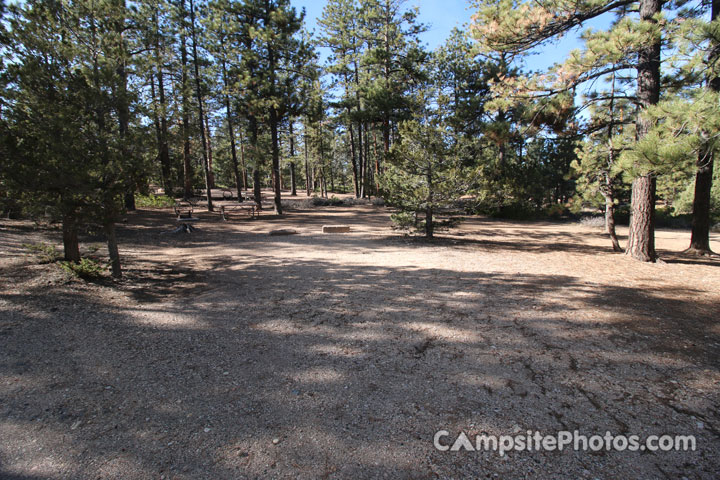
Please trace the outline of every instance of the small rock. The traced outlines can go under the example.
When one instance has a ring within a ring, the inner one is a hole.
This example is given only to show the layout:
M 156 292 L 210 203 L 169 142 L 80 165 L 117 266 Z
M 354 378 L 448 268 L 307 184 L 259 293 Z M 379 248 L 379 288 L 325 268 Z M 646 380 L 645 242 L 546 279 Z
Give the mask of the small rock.
M 212 429 L 207 427 L 203 429 L 205 430 L 204 431 L 205 433 L 209 433 L 211 430 Z
M 272 441 L 273 444 L 276 445 L 280 443 L 280 439 L 278 438 L 273 438 Z

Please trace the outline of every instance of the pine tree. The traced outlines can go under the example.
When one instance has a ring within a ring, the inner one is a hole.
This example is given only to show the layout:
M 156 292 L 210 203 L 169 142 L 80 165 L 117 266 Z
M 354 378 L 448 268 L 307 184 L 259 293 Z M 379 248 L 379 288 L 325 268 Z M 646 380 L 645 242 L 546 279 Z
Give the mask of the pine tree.
M 393 145 L 381 182 L 382 192 L 387 202 L 398 209 L 402 214 L 415 216 L 419 214 L 423 216 L 422 227 L 427 238 L 433 237 L 436 225 L 435 216 L 439 209 L 452 207 L 457 200 L 468 191 L 469 179 L 473 176 L 463 164 L 458 141 L 437 118 L 429 118 L 423 123 L 414 120 L 401 123 L 400 128 L 399 142 Z
M 298 81 L 302 74 L 303 66 L 311 57 L 311 50 L 298 34 L 301 31 L 304 13 L 299 14 L 290 5 L 289 0 L 244 0 L 244 8 L 255 17 L 256 22 L 249 32 L 249 41 L 242 55 L 251 54 L 255 65 L 245 82 L 254 84 L 256 92 L 253 108 L 257 113 L 253 113 L 253 118 L 258 119 L 261 111 L 266 111 L 268 115 L 263 115 L 270 132 L 270 140 L 275 213 L 282 214 L 280 171 L 279 127 L 287 116 L 297 110 L 299 103 L 297 92 Z
M 8 174 L 8 182 L 18 194 L 22 203 L 32 212 L 50 213 L 62 222 L 65 259 L 79 262 L 78 231 L 83 224 L 98 223 L 106 234 L 113 276 L 121 276 L 121 270 L 114 225 L 122 209 L 123 197 L 128 188 L 127 172 L 135 169 L 134 156 L 129 154 L 129 129 L 131 122 L 131 97 L 127 89 L 127 71 L 128 52 L 125 38 L 127 13 L 124 2 L 116 1 L 99 4 L 83 1 L 56 4 L 29 1 L 21 7 L 13 7 L 8 45 L 14 60 L 6 72 L 10 88 L 5 93 L 9 109 L 2 113 L 7 120 L 7 145 L 12 152 L 13 165 L 3 165 L 2 171 Z
M 574 92 L 577 87 L 590 80 L 602 77 L 612 71 L 628 71 L 633 68 L 636 73 L 635 99 L 642 110 L 659 102 L 660 90 L 660 59 L 662 35 L 666 22 L 660 23 L 661 2 L 654 0 L 639 0 L 639 18 L 635 19 L 628 14 L 631 1 L 601 2 L 590 0 L 578 0 L 571 2 L 557 2 L 553 0 L 517 3 L 511 0 L 502 0 L 498 2 L 478 2 L 479 9 L 473 26 L 476 38 L 481 38 L 485 45 L 496 51 L 518 53 L 528 51 L 547 42 L 596 17 L 612 11 L 620 19 L 607 31 L 589 31 L 584 34 L 586 50 L 572 52 L 564 64 L 556 66 L 550 74 L 526 79 L 503 82 L 498 88 L 512 96 L 519 90 L 538 96 L 553 97 L 560 93 Z M 626 254 L 643 261 L 654 261 L 657 257 L 654 245 L 656 173 L 645 165 L 634 165 L 636 177 L 633 181 L 632 220 Z M 638 115 L 636 134 L 640 140 L 649 132 L 650 125 Z

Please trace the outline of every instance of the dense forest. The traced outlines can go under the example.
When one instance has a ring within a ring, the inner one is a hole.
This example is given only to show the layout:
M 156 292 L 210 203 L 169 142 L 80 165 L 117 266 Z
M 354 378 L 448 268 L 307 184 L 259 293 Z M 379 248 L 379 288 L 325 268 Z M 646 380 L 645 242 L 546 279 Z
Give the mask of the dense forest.
M 280 191 L 323 196 L 342 191 L 362 198 L 377 196 L 396 208 L 395 221 L 413 223 L 432 237 L 438 212 L 455 211 L 513 217 L 552 216 L 591 211 L 604 212 L 607 231 L 616 250 L 623 250 L 614 232 L 615 221 L 630 218 L 630 234 L 624 252 L 641 261 L 655 261 L 654 232 L 657 219 L 686 214 L 692 222 L 691 254 L 709 254 L 709 230 L 720 214 L 720 187 L 712 161 L 719 144 L 720 47 L 719 0 L 708 3 L 615 0 L 534 1 L 480 0 L 474 4 L 475 16 L 466 31 L 456 30 L 433 52 L 420 41 L 426 27 L 402 0 L 328 0 L 315 32 L 306 30 L 304 16 L 286 0 L 160 0 L 155 2 L 116 0 L 29 0 L 18 4 L 3 0 L 0 4 L 0 204 L 3 214 L 48 219 L 62 223 L 65 259 L 79 262 L 78 234 L 90 225 L 105 234 L 115 276 L 121 272 L 114 224 L 157 190 L 172 199 L 204 195 L 208 211 L 213 211 L 211 188 L 225 188 L 259 203 L 261 188 L 273 189 L 275 213 L 283 214 Z M 583 46 L 547 72 L 527 71 L 524 60 L 564 35 L 582 34 Z M 590 29 L 587 23 L 599 18 L 609 18 L 607 30 Z

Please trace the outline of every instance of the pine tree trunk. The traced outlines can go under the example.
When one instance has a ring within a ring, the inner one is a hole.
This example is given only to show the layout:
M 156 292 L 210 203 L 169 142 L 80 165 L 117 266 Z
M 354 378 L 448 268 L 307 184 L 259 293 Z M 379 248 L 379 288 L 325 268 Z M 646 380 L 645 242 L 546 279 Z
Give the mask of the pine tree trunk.
M 184 198 L 188 199 L 193 196 L 193 178 L 194 174 L 190 152 L 190 131 L 189 108 L 187 77 L 187 56 L 186 39 L 184 35 L 181 35 L 181 67 L 182 111 L 182 128 L 183 150 L 183 194 Z M 182 7 L 184 13 L 184 0 L 182 0 Z M 183 12 L 183 24 L 185 18 Z
M 215 182 L 213 164 L 212 138 L 209 126 L 209 120 L 207 114 L 205 116 L 204 129 L 205 127 L 205 137 L 207 141 L 208 165 L 210 184 L 211 188 L 216 188 Z
M 290 119 L 289 124 L 289 136 L 290 160 L 289 164 L 290 168 L 291 192 L 291 196 L 297 196 L 296 185 L 296 166 L 294 161 L 295 155 L 295 138 L 293 130 L 293 121 L 294 120 Z
M 349 132 L 351 151 L 351 158 L 353 178 L 354 195 L 356 198 L 360 198 L 360 194 L 358 184 L 358 177 L 357 158 L 356 147 L 354 137 L 354 131 L 351 122 L 349 125 Z
M 304 155 L 306 186 L 306 195 L 308 198 L 311 194 L 312 187 L 311 186 L 311 182 L 309 165 L 308 152 L 308 137 L 306 134 L 304 137 Z
M 632 211 L 630 229 L 626 254 L 637 260 L 648 262 L 654 262 L 657 258 L 654 242 L 655 230 L 655 200 L 656 178 L 654 172 L 633 179 L 632 190 Z M 637 97 L 642 109 L 658 103 L 660 94 L 660 64 L 661 46 L 660 37 L 654 42 L 642 47 L 638 53 L 637 80 Z M 641 20 L 656 23 L 655 15 L 661 12 L 661 0 L 640 0 L 639 11 Z M 651 126 L 648 120 L 639 114 L 636 127 L 637 139 L 643 138 L 649 131 Z
M 290 162 L 290 167 L 291 189 L 291 196 L 297 196 L 296 185 L 296 166 L 294 162 Z
M 197 48 L 197 43 L 195 27 L 195 19 L 194 0 L 190 0 L 191 32 L 191 38 L 193 55 L 196 90 L 196 94 L 198 102 L 198 113 L 202 144 L 207 196 L 207 208 L 209 212 L 213 212 L 212 195 L 211 189 L 212 183 L 208 155 L 208 148 L 204 125 L 203 99 L 201 89 L 199 69 L 199 62 Z
M 632 185 L 632 215 L 630 221 L 630 228 L 626 254 L 638 260 L 646 262 L 654 262 L 657 258 L 654 241 L 654 232 L 655 228 L 654 221 L 656 178 L 653 174 L 634 178 Z
M 714 162 L 714 154 L 706 148 L 702 148 L 698 157 L 693 205 L 691 243 L 685 253 L 696 255 L 713 255 L 710 245 L 710 209 Z M 720 47 L 715 40 L 711 39 L 711 50 L 708 61 L 709 65 L 716 65 L 720 57 Z M 720 0 L 712 0 L 711 11 L 711 21 L 716 21 L 720 13 Z M 720 77 L 713 74 L 708 83 L 709 88 L 715 92 L 720 92 Z
M 162 55 L 161 54 L 160 35 L 161 37 L 157 8 L 154 13 L 155 34 L 154 51 L 158 91 L 159 109 L 155 109 L 155 118 L 157 130 L 158 142 L 158 154 L 161 167 L 163 186 L 166 195 L 171 197 L 174 195 L 172 178 L 171 173 L 171 162 L 169 154 L 168 139 L 168 133 L 166 113 L 166 105 Z M 152 94 L 154 98 L 154 87 Z
M 603 194 L 605 201 L 605 229 L 611 240 L 614 252 L 619 252 L 623 251 L 620 246 L 616 231 L 614 214 L 615 210 L 614 200 L 611 194 Z
M 79 262 L 80 258 L 77 221 L 73 215 L 64 215 L 62 222 L 64 257 L 65 261 Z
M 714 165 L 713 164 L 713 153 L 703 149 L 700 153 L 698 159 L 698 169 L 696 175 L 695 187 L 692 218 L 692 230 L 690 247 L 686 251 L 686 253 L 697 255 L 712 255 L 713 253 L 710 247 L 709 239 L 710 229 L 710 204 Z
M 245 151 L 242 134 L 242 129 L 240 132 L 240 156 L 241 160 L 242 178 L 242 185 L 244 190 L 247 191 L 248 187 L 248 179 L 247 168 L 245 158 Z
M 136 209 L 135 199 L 134 192 L 134 188 L 130 188 L 132 189 L 124 194 L 124 205 L 126 210 L 129 211 L 135 211 Z
M 270 111 L 271 148 L 272 158 L 272 178 L 274 194 L 274 203 L 275 213 L 282 216 L 281 192 L 279 158 L 278 131 L 278 123 L 277 114 L 275 108 L 271 106 Z
M 238 163 L 236 146 L 232 119 L 230 97 L 228 91 L 228 82 L 225 58 L 221 59 L 222 74 L 224 87 L 225 89 L 224 96 L 226 111 L 226 119 L 231 148 L 231 157 L 234 177 L 236 185 L 237 194 L 237 198 L 239 202 L 243 201 L 242 189 L 242 185 Z M 221 47 L 224 53 L 224 44 L 221 42 Z
M 429 166 L 426 174 L 428 187 L 428 192 L 425 216 L 426 216 L 425 223 L 425 234 L 426 238 L 432 238 L 434 233 L 434 224 L 432 204 L 433 190 L 432 174 L 432 170 Z
M 115 229 L 115 224 L 111 222 L 105 225 L 104 229 L 107 241 L 108 250 L 111 267 L 111 273 L 114 278 L 118 278 L 122 277 L 122 271 Z
M 261 182 L 261 177 L 259 169 L 255 168 L 253 171 L 253 186 L 254 200 L 259 209 L 262 210 L 262 205 Z

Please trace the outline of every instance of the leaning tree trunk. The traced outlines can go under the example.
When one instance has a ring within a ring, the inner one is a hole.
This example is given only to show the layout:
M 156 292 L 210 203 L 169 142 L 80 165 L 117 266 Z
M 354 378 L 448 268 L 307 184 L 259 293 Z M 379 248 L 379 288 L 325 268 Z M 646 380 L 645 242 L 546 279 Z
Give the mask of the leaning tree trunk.
M 710 214 L 711 192 L 713 179 L 714 155 L 708 148 L 702 148 L 698 157 L 694 198 L 693 203 L 692 224 L 691 243 L 686 253 L 697 255 L 713 255 L 709 240 L 710 230 Z M 712 39 L 712 48 L 708 61 L 710 65 L 716 65 L 720 57 L 720 46 Z M 714 75 L 708 80 L 709 88 L 716 92 L 720 92 L 720 77 Z M 713 0 L 711 8 L 711 20 L 716 21 L 720 12 L 720 0 Z
M 654 262 L 657 258 L 655 247 L 655 203 L 656 175 L 652 172 L 634 178 L 632 185 L 632 211 L 627 249 L 626 254 L 637 260 L 648 262 Z M 637 79 L 637 94 L 639 105 L 644 109 L 659 102 L 660 90 L 660 68 L 661 40 L 659 36 L 655 41 L 642 47 L 638 54 Z M 661 0 L 640 0 L 640 20 L 653 23 L 657 22 L 655 16 L 661 12 Z M 636 127 L 638 139 L 642 138 L 650 131 L 651 123 L 639 114 Z
M 73 215 L 64 215 L 62 222 L 64 257 L 65 260 L 73 262 L 79 262 L 80 258 L 77 221 Z

